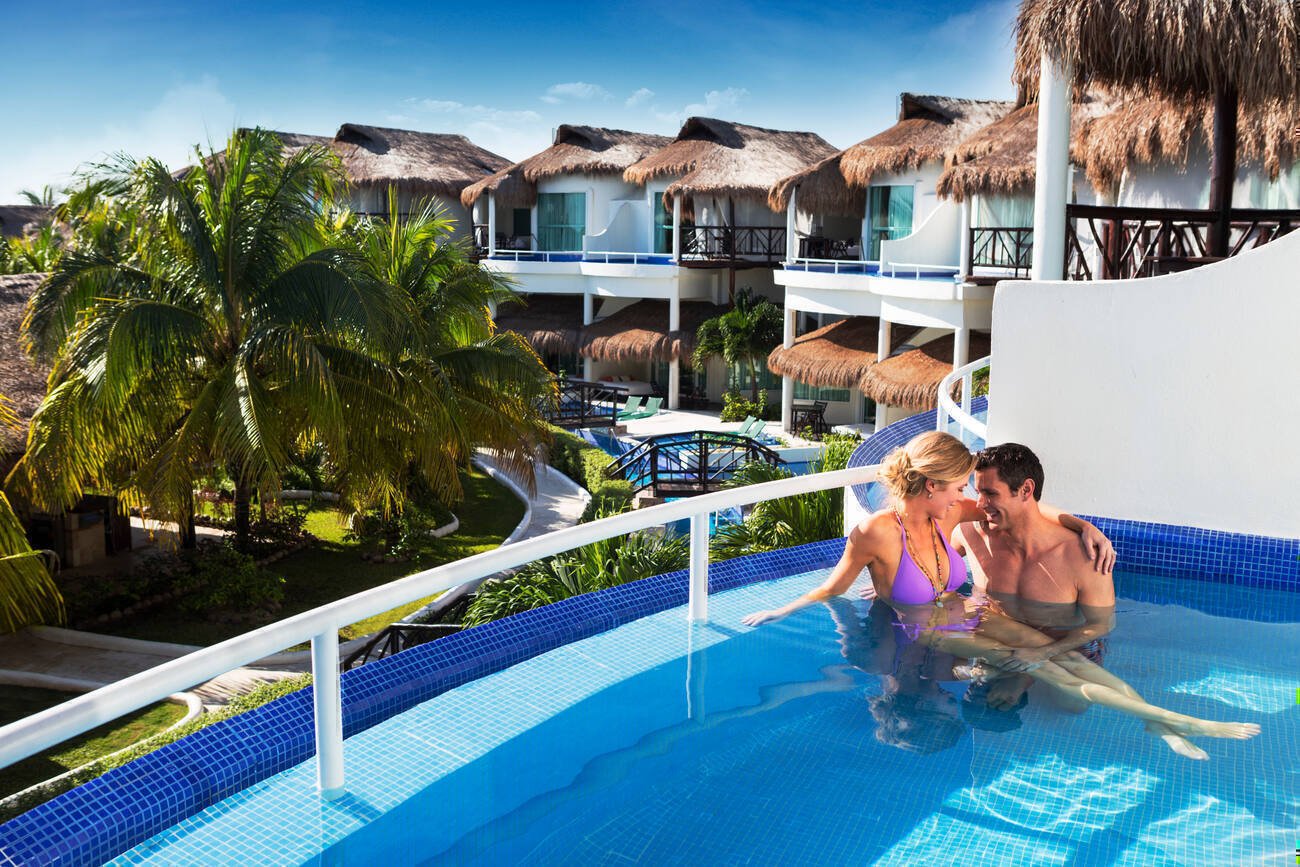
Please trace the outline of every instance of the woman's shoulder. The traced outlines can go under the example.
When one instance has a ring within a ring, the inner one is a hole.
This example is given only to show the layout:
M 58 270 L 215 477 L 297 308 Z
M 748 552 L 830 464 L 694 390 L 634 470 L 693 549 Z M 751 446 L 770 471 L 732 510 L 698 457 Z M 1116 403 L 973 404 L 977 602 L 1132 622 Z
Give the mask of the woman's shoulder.
M 897 520 L 893 512 L 888 510 L 881 510 L 866 517 L 859 523 L 856 529 L 858 534 L 866 541 L 875 541 L 881 539 L 894 537 L 898 535 L 898 525 Z

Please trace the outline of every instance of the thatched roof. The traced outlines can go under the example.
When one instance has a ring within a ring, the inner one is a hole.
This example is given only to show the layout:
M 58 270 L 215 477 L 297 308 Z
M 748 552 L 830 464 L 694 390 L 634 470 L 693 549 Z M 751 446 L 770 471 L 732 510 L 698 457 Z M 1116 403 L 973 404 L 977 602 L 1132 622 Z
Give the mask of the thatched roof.
M 498 331 L 513 331 L 520 334 L 539 354 L 575 352 L 582 332 L 582 296 L 566 295 L 534 294 L 522 299 L 523 303 L 509 303 L 499 308 L 495 320 Z
M 777 347 L 768 355 L 767 368 L 777 375 L 789 376 L 809 385 L 836 388 L 856 388 L 867 371 L 877 360 L 879 321 L 878 317 L 849 317 L 829 324 L 798 337 L 790 348 Z M 892 331 L 893 349 L 903 344 L 911 330 L 896 327 Z
M 1127 100 L 1115 110 L 1085 122 L 1076 137 L 1076 159 L 1082 164 L 1093 187 L 1103 189 L 1118 184 L 1127 166 L 1168 164 L 1181 169 L 1186 168 L 1192 145 L 1200 141 L 1208 151 L 1212 139 L 1213 113 L 1210 99 L 1140 97 Z M 1273 179 L 1284 165 L 1290 165 L 1297 158 L 1294 111 L 1275 100 L 1266 110 L 1238 106 L 1238 157 L 1259 162 Z
M 5 205 L 0 207 L 0 237 L 23 237 L 34 229 L 53 219 L 54 208 L 48 206 L 40 205 Z
M 954 336 L 950 333 L 920 347 L 898 352 L 870 367 L 858 384 L 863 393 L 880 403 L 903 407 L 917 412 L 935 408 L 937 404 L 937 389 L 940 381 L 952 371 Z M 984 332 L 971 332 L 969 357 L 973 359 L 988 355 L 990 350 L 990 336 Z
M 601 361 L 655 361 L 688 360 L 694 351 L 696 334 L 701 323 L 725 312 L 726 308 L 702 301 L 680 301 L 680 330 L 669 332 L 669 302 L 665 300 L 641 300 L 585 327 L 577 350 L 582 356 Z
M 771 187 L 779 181 L 835 154 L 834 147 L 815 133 L 771 130 L 709 118 L 693 117 L 688 119 L 673 142 L 627 169 L 623 176 L 631 183 L 644 184 L 657 177 L 682 176 L 667 188 L 666 197 L 705 195 L 755 199 L 766 203 Z
M 937 185 L 937 192 L 942 197 L 959 201 L 976 194 L 1014 195 L 1032 192 L 1036 171 L 1038 104 L 1028 103 L 976 132 L 953 149 L 949 168 L 941 175 Z M 1085 122 L 1109 110 L 1114 103 L 1099 94 L 1086 94 L 1074 103 L 1072 111 L 1071 140 L 1071 156 L 1076 158 L 1082 128 Z
M 456 199 L 465 187 L 508 165 L 508 160 L 478 146 L 462 135 L 422 132 L 344 123 L 334 137 L 275 132 L 286 148 L 294 149 L 315 145 L 325 146 L 338 155 L 349 179 L 355 184 L 374 185 L 397 184 L 418 193 Z
M 664 136 L 613 129 L 565 124 L 558 128 L 553 145 L 546 150 L 515 164 L 503 168 L 465 188 L 461 195 L 461 202 L 468 208 L 485 192 L 492 191 L 499 204 L 507 206 L 530 206 L 536 201 L 536 186 L 539 180 L 562 174 L 606 175 L 623 173 L 628 167 L 669 143 L 670 139 Z
M 26 442 L 26 425 L 45 396 L 49 369 L 32 361 L 21 348 L 19 339 L 26 303 L 47 275 L 41 274 L 21 274 L 17 275 L 0 275 L 0 392 L 11 401 L 13 410 L 24 423 L 22 432 L 0 429 L 0 453 L 10 454 L 23 452 Z
M 1015 79 L 1029 92 L 1036 92 L 1042 51 L 1070 64 L 1077 84 L 1119 88 L 1145 94 L 1156 93 L 1173 97 L 1202 97 L 1232 86 L 1243 103 L 1263 106 L 1274 99 L 1293 104 L 1300 99 L 1300 5 L 1292 0 L 1036 0 L 1023 0 L 1017 17 Z
M 883 173 L 895 173 L 918 167 L 929 161 L 946 161 L 953 148 L 977 130 L 1006 116 L 1014 107 L 1013 102 L 964 99 L 940 96 L 903 93 L 898 122 L 892 127 L 777 183 L 769 192 L 769 207 L 783 211 L 788 205 L 791 191 L 798 186 L 800 206 L 807 212 L 860 217 L 865 211 L 865 191 L 873 176 Z

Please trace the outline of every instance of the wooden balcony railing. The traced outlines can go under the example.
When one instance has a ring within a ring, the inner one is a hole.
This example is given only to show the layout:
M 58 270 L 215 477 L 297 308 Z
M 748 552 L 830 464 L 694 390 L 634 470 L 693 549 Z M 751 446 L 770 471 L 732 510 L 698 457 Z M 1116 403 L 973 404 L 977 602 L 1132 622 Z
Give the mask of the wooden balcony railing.
M 749 261 L 777 262 L 784 259 L 786 250 L 786 227 L 760 226 L 695 226 L 681 228 L 680 259 L 701 262 L 735 262 L 740 260 Z
M 1218 222 L 1214 211 L 1195 209 L 1164 209 L 1071 205 L 1067 207 L 1066 238 L 1066 279 L 1081 280 L 1147 277 L 1184 270 L 1224 258 L 1211 255 L 1211 233 Z M 1290 232 L 1300 225 L 1300 210 L 1231 209 L 1230 214 L 1229 239 L 1227 253 L 1229 257 L 1265 244 Z
M 1071 205 L 1067 206 L 1065 279 L 1075 280 L 1118 279 L 1156 276 L 1196 267 L 1224 258 L 1210 254 L 1210 239 L 1217 221 L 1215 211 L 1196 209 L 1169 209 Z M 1024 227 L 983 227 L 970 229 L 971 266 L 1003 269 L 1009 277 L 1028 278 L 1032 258 L 1033 229 Z M 1276 239 L 1300 227 L 1300 210 L 1232 209 L 1227 256 L 1233 256 Z M 970 279 L 994 279 L 980 275 L 966 275 Z
M 1005 269 L 1011 272 L 1014 277 L 1023 278 L 1028 276 L 1031 262 L 1033 227 L 971 227 L 970 234 L 971 266 Z

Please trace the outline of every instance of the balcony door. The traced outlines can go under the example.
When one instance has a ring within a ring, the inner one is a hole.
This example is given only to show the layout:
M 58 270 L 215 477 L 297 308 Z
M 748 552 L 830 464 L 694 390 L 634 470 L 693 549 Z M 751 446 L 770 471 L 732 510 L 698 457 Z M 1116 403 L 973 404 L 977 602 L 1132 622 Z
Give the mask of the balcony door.
M 544 193 L 537 196 L 538 220 L 538 249 L 542 251 L 581 251 L 586 228 L 586 193 Z
M 911 234 L 913 227 L 913 211 L 914 189 L 911 185 L 893 186 L 870 186 L 868 209 L 868 239 L 867 260 L 876 260 L 880 259 L 880 241 L 887 239 L 896 239 Z

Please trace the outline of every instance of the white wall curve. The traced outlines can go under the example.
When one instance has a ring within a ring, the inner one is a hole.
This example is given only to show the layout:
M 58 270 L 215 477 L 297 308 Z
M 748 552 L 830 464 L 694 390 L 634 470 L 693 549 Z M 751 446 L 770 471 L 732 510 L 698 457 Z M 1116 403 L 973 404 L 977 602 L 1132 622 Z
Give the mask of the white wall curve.
M 1300 509 L 1294 494 L 1300 487 L 1300 464 L 1295 444 L 1300 427 L 1300 398 L 1285 385 L 1300 367 L 1300 289 L 1295 264 L 1300 258 L 1300 232 L 1215 265 L 1154 279 L 1087 282 L 1002 282 L 993 306 L 993 354 L 997 371 L 990 384 L 989 442 L 1023 442 L 1040 454 L 1046 470 L 1045 494 L 1054 505 L 1084 513 L 1282 537 L 1300 537 Z

